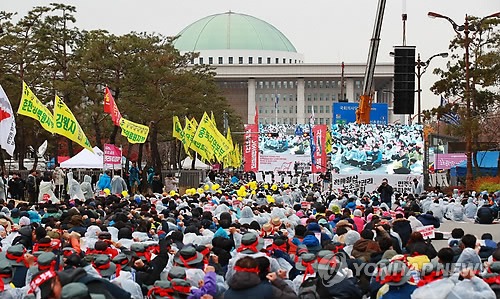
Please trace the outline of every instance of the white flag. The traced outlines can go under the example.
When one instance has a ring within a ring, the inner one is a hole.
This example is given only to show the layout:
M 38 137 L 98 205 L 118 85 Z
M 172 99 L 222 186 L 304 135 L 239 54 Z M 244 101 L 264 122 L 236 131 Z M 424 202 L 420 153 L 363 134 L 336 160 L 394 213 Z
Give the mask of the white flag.
M 11 156 L 13 156 L 15 145 L 16 126 L 15 122 L 13 109 L 7 96 L 1 85 L 0 86 L 0 146 Z

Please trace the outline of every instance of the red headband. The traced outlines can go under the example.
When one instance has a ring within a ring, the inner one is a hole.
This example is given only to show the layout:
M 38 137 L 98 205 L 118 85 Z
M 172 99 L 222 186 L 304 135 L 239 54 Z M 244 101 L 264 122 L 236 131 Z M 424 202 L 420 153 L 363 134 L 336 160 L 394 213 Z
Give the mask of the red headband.
M 210 253 L 210 249 L 207 247 L 199 253 L 201 253 L 201 254 L 205 256 L 206 255 Z
M 109 260 L 108 263 L 103 265 L 97 266 L 94 262 L 93 260 L 91 263 L 92 265 L 102 278 L 102 275 L 100 271 L 100 270 L 104 270 L 109 268 L 111 264 Z
M 172 284 L 173 285 L 173 289 L 176 291 L 184 293 L 190 293 L 191 291 L 191 287 L 189 286 L 184 286 L 176 285 L 174 281 Z
M 0 274 L 0 291 L 4 291 L 4 283 L 2 278 L 9 278 L 13 276 L 10 274 Z
M 237 272 L 247 272 L 254 273 L 258 274 L 260 272 L 258 268 L 259 267 L 253 268 L 244 268 L 237 266 L 236 265 L 233 269 Z
M 53 278 L 57 275 L 56 274 L 54 271 L 47 271 L 41 274 L 33 280 L 32 281 L 30 284 L 30 289 L 28 293 L 28 294 L 32 294 L 35 292 L 36 288 L 40 286 L 40 285 Z
M 302 258 L 301 263 L 302 265 L 306 267 L 306 269 L 303 278 L 303 282 L 304 282 L 308 274 L 314 274 L 314 270 L 312 266 L 312 265 L 314 262 L 314 260 L 310 262 L 305 262 Z
M 381 282 L 381 284 L 384 284 L 388 282 L 399 282 L 401 281 L 404 274 L 404 270 L 398 273 L 390 274 L 392 275 L 387 274 Z
M 241 244 L 241 245 L 237 250 L 237 252 L 240 252 L 246 249 L 248 249 L 256 253 L 260 252 L 258 251 L 256 246 L 258 245 L 259 239 L 257 238 L 255 242 L 249 245 L 247 245 Z
M 29 268 L 28 265 L 24 259 L 24 254 L 26 251 L 26 249 L 23 249 L 23 252 L 21 256 L 17 256 L 10 254 L 7 251 L 6 253 L 6 257 L 11 260 L 15 260 L 17 264 L 18 263 L 23 262 L 27 268 Z
M 147 262 L 150 262 L 151 261 L 152 253 L 147 251 L 146 251 L 142 253 L 140 252 L 136 252 L 136 255 L 140 257 L 143 256 L 145 257 Z
M 40 265 L 39 263 L 38 268 L 38 269 L 42 271 L 45 270 L 49 270 L 53 271 L 55 270 L 56 260 L 54 260 L 48 265 Z
M 500 275 L 498 276 L 492 277 L 485 279 L 483 279 L 486 283 L 491 284 L 500 284 Z
M 148 299 L 153 294 L 155 294 L 162 297 L 166 297 L 171 299 L 175 299 L 169 294 L 174 292 L 170 289 L 163 289 L 159 287 L 152 287 L 154 288 L 150 289 L 147 295 Z
M 188 262 L 195 260 L 197 257 L 197 255 L 195 255 L 192 257 L 186 259 L 180 254 L 179 253 L 179 258 L 182 262 L 184 266 L 184 267 L 189 268 L 194 268 L 190 266 L 189 266 Z

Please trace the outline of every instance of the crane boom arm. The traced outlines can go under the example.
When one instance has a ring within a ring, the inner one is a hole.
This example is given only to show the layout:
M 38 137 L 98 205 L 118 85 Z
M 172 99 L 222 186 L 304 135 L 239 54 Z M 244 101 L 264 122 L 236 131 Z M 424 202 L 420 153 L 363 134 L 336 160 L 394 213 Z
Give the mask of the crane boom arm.
M 367 64 L 363 84 L 363 94 L 359 100 L 359 107 L 356 113 L 356 122 L 359 124 L 368 124 L 370 121 L 370 116 L 371 104 L 373 100 L 372 92 L 373 88 L 373 80 L 377 57 L 380 40 L 380 36 L 385 8 L 386 0 L 379 0 L 377 10 L 374 27 L 369 49 Z

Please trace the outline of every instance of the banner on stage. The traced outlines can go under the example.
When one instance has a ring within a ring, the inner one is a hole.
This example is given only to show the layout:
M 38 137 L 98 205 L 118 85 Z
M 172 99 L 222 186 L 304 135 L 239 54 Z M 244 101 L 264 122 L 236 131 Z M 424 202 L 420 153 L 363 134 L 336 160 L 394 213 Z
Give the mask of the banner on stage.
M 423 175 L 381 175 L 359 174 L 353 175 L 334 175 L 332 182 L 332 188 L 342 190 L 348 193 L 360 191 L 360 193 L 376 191 L 381 184 L 383 179 L 387 178 L 389 183 L 393 188 L 394 192 L 403 193 L 411 193 L 413 180 L 416 179 L 422 182 Z

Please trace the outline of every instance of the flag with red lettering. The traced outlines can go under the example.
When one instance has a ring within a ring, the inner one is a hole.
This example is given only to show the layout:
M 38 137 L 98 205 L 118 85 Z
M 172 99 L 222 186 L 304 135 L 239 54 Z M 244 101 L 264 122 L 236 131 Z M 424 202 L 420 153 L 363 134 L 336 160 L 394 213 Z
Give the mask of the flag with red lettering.
M 16 125 L 14 117 L 14 113 L 12 107 L 8 98 L 5 92 L 0 85 L 0 147 L 4 149 L 10 156 L 13 156 L 15 145 Z
M 122 117 L 120 113 L 112 95 L 108 87 L 106 86 L 105 96 L 104 101 L 104 112 L 111 114 L 111 115 L 113 122 L 116 126 L 120 126 L 120 121 Z
M 253 171 L 254 172 L 259 172 L 259 124 L 253 124 L 251 125 L 245 125 L 245 130 L 244 141 L 245 139 L 244 148 L 244 168 L 245 172 Z

